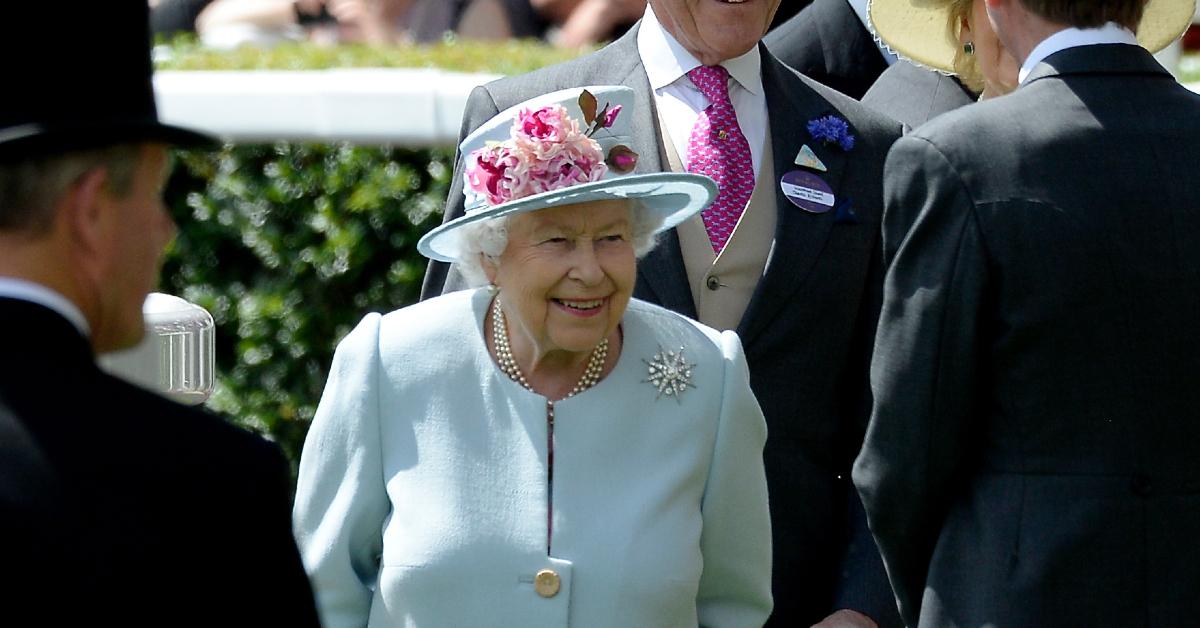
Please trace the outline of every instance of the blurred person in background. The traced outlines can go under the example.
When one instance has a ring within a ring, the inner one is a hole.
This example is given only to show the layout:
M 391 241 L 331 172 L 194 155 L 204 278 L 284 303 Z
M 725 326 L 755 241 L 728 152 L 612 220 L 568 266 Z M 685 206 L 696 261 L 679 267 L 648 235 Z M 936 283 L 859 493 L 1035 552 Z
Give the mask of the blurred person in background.
M 0 624 L 19 626 L 112 623 L 122 626 L 318 626 L 311 591 L 290 531 L 288 466 L 278 447 L 203 410 L 179 404 L 101 371 L 95 355 L 131 347 L 144 336 L 143 302 L 157 283 L 162 253 L 176 231 L 160 195 L 169 168 L 168 145 L 203 146 L 211 139 L 158 121 L 151 84 L 148 7 L 144 0 L 76 3 L 69 12 L 53 3 L 18 3 L 5 16 L 16 24 L 55 24 L 55 55 L 30 55 L 44 40 L 40 31 L 0 39 L 0 52 L 15 62 L 5 76 L 10 92 L 0 103 L 0 589 L 3 593 Z
M 203 43 L 217 47 L 232 47 L 245 44 L 267 46 L 287 41 L 309 40 L 324 44 L 355 43 L 386 45 L 402 40 L 406 37 L 409 13 L 419 0 L 213 0 L 196 16 L 196 29 Z
M 623 34 L 644 12 L 645 0 L 418 0 L 410 20 L 410 36 L 417 42 L 438 41 L 448 32 L 465 39 L 542 39 L 558 47 L 578 49 L 609 41 Z
M 182 33 L 196 33 L 196 19 L 206 6 L 214 0 L 149 0 L 150 10 L 150 25 L 152 34 L 169 38 Z

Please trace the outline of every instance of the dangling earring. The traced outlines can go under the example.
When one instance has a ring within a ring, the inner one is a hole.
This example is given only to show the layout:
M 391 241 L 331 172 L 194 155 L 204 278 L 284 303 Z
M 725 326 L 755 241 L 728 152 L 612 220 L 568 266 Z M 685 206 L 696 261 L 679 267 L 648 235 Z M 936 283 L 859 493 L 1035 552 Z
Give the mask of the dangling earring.
M 975 51 L 975 47 L 973 42 L 965 42 L 962 47 L 964 53 L 968 55 L 973 55 Z

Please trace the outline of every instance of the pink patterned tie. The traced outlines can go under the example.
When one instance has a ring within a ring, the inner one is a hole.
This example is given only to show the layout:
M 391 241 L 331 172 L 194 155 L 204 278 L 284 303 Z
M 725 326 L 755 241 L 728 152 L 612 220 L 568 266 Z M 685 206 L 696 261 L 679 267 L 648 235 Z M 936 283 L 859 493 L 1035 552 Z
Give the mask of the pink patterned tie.
M 755 184 L 750 147 L 739 126 L 728 92 L 728 72 L 723 66 L 699 66 L 687 73 L 691 81 L 711 102 L 699 115 L 688 142 L 686 159 L 688 172 L 706 175 L 715 180 L 718 186 L 718 194 L 715 201 L 701 213 L 715 253 L 719 254 L 727 242 L 750 198 Z

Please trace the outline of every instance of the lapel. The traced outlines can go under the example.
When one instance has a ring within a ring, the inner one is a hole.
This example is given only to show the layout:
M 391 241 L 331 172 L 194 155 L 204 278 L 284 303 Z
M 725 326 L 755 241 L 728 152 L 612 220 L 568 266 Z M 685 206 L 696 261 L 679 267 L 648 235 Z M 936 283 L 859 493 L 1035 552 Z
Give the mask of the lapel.
M 636 173 L 654 173 L 670 170 L 662 142 L 662 135 L 658 122 L 658 114 L 653 93 L 637 47 L 636 38 L 640 22 L 612 46 L 613 52 L 617 54 L 617 63 L 613 64 L 615 80 L 635 91 L 635 116 L 632 121 L 633 148 L 639 155 Z M 659 244 L 638 263 L 639 282 L 655 295 L 651 300 L 659 305 L 694 319 L 697 315 L 693 298 L 690 290 L 678 237 L 674 228 L 659 235 Z
M 773 181 L 777 218 L 775 241 L 769 256 L 766 270 L 737 329 L 744 343 L 748 345 L 791 300 L 792 296 L 808 278 L 835 222 L 836 209 L 820 214 L 812 214 L 793 205 L 784 195 L 777 181 Z M 799 169 L 793 161 L 803 145 L 807 144 L 827 168 L 827 172 L 816 173 L 833 189 L 836 204 L 851 200 L 841 186 L 848 154 L 837 146 L 827 146 L 811 140 L 806 128 L 808 121 L 829 114 L 841 114 L 761 46 L 763 82 L 768 108 L 769 128 L 774 154 L 775 176 L 777 180 L 789 171 Z

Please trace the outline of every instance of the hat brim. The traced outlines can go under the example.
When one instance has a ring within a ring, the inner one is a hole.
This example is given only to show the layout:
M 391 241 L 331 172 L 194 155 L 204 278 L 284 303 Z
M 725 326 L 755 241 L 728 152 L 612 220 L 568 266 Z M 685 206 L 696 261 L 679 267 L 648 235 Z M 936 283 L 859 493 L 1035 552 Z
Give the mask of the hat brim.
M 219 144 L 217 138 L 199 132 L 160 122 L 143 120 L 109 121 L 101 125 L 91 125 L 64 123 L 31 123 L 0 130 L 0 158 L 20 158 L 73 150 L 84 150 L 122 143 L 149 142 L 159 142 L 183 148 L 213 148 Z
M 950 0 L 869 0 L 867 12 L 867 25 L 873 37 L 893 53 L 918 65 L 947 74 L 955 74 L 954 62 L 960 46 L 949 24 Z M 1136 34 L 1139 44 L 1151 52 L 1157 52 L 1181 36 L 1191 23 L 1195 10 L 1195 0 L 1149 0 L 1144 10 L 1143 17 Z
M 434 260 L 446 262 L 458 261 L 460 252 L 459 235 L 463 226 L 490 219 L 516 215 L 547 208 L 604 200 L 625 199 L 638 201 L 636 211 L 651 213 L 647 218 L 657 222 L 655 233 L 671 228 L 707 207 L 718 194 L 714 180 L 702 175 L 685 173 L 653 173 L 641 175 L 630 175 L 542 193 L 491 207 L 465 215 L 435 228 L 422 237 L 418 243 L 418 251 L 423 255 Z

